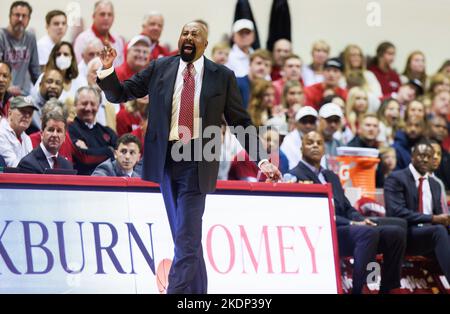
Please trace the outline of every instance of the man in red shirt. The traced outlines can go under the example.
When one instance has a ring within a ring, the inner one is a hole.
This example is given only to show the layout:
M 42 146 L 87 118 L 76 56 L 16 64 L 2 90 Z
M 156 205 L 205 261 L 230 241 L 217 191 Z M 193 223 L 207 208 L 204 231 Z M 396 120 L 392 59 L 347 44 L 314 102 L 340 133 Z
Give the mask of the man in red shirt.
M 117 76 L 121 82 L 132 77 L 133 75 L 142 70 L 147 66 L 150 60 L 150 48 L 151 44 L 149 38 L 143 35 L 137 35 L 131 39 L 127 46 L 126 61 L 122 65 L 115 69 Z
M 330 58 L 325 62 L 324 69 L 324 82 L 314 84 L 305 88 L 304 92 L 305 94 L 305 104 L 314 107 L 317 111 L 323 98 L 329 95 L 337 95 L 341 97 L 346 101 L 347 95 L 347 90 L 339 87 L 338 84 L 342 74 L 343 70 L 343 64 L 339 58 Z
M 164 47 L 159 44 L 159 40 L 164 26 L 164 19 L 161 13 L 155 12 L 151 12 L 144 17 L 144 21 L 142 26 L 142 30 L 141 34 L 147 36 L 151 42 L 150 46 L 151 54 L 151 59 L 157 59 L 161 57 L 168 56 L 170 55 L 170 52 Z

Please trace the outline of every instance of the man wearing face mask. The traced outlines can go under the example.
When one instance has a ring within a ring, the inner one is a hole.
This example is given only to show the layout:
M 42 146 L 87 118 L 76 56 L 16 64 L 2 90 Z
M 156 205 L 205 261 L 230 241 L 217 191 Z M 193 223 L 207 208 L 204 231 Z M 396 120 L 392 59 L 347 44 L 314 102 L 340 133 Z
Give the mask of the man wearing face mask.
M 12 66 L 12 84 L 7 91 L 14 96 L 21 95 L 28 95 L 31 88 L 31 81 L 34 85 L 41 72 L 39 62 L 37 45 L 35 35 L 25 30 L 29 23 L 31 17 L 32 9 L 30 5 L 24 1 L 14 1 L 10 7 L 9 18 L 9 27 L 0 29 L 0 60 L 7 62 Z
M 63 90 L 63 77 L 62 73 L 58 70 L 50 69 L 44 72 L 42 80 L 40 82 L 39 89 L 38 93 L 33 93 L 33 102 L 39 109 L 34 112 L 31 126 L 27 131 L 28 134 L 30 134 L 40 130 L 41 128 L 41 110 L 45 103 L 52 98 L 59 98 Z
M 53 69 L 60 71 L 63 77 L 63 89 L 58 99 L 60 101 L 64 103 L 68 108 L 72 108 L 76 91 L 81 87 L 88 85 L 87 78 L 79 74 L 77 65 L 74 57 L 74 52 L 71 43 L 63 41 L 54 46 L 50 55 L 49 60 L 46 65 L 46 70 Z M 39 98 L 39 91 L 43 75 L 41 75 L 33 88 L 31 93 L 32 97 L 36 99 Z
M 132 77 L 133 75 L 142 70 L 148 65 L 150 56 L 150 48 L 151 44 L 149 38 L 143 35 L 137 35 L 131 39 L 127 46 L 126 62 L 125 62 L 119 67 L 115 69 L 117 76 L 121 82 Z
M 99 72 L 98 85 L 104 90 L 108 100 L 115 103 L 120 103 L 150 95 L 150 101 L 147 132 L 144 146 L 143 179 L 160 183 L 175 246 L 175 255 L 169 274 L 168 293 L 194 293 L 199 294 L 207 292 L 207 276 L 201 241 L 202 235 L 202 218 L 205 207 L 206 194 L 215 191 L 219 165 L 218 159 L 210 160 L 201 153 L 208 142 L 201 137 L 207 126 L 216 127 L 219 131 L 223 114 L 230 126 L 247 128 L 246 136 L 238 138 L 253 160 L 257 161 L 262 172 L 273 181 L 280 180 L 281 174 L 278 169 L 267 160 L 267 154 L 262 151 L 262 145 L 257 136 L 256 128 L 252 127 L 249 115 L 243 108 L 234 73 L 222 65 L 218 65 L 204 57 L 204 52 L 208 44 L 206 27 L 197 21 L 184 25 L 179 38 L 178 45 L 180 55 L 153 60 L 147 68 L 122 83 L 118 79 L 112 64 L 118 52 L 109 46 L 100 55 L 104 70 Z M 180 160 L 175 154 L 181 150 L 189 154 Z M 192 158 L 193 148 L 196 158 Z

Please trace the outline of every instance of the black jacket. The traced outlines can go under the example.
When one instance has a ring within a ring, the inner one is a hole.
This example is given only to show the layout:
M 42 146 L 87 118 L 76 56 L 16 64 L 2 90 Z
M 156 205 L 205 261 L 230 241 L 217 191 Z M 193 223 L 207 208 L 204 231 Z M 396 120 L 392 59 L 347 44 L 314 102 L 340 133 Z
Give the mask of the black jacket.
M 17 167 L 18 168 L 30 173 L 39 174 L 44 174 L 45 170 L 51 168 L 45 155 L 43 151 L 40 146 L 38 146 L 26 156 L 22 158 Z M 72 170 L 73 168 L 72 164 L 64 158 L 58 155 L 57 161 L 58 169 Z
M 333 197 L 335 211 L 336 217 L 336 225 L 348 225 L 352 221 L 362 221 L 366 218 L 362 215 L 352 207 L 349 201 L 346 197 L 339 178 L 336 174 L 329 170 L 321 170 L 324 176 L 326 181 L 332 185 Z M 316 184 L 321 184 L 321 183 L 317 175 L 313 172 L 301 161 L 300 161 L 298 165 L 294 168 L 288 172 L 296 176 L 299 181 L 312 181 Z
M 403 218 L 407 220 L 409 225 L 416 225 L 422 223 L 431 223 L 432 215 L 422 214 L 418 212 L 418 192 L 413 175 L 408 166 L 404 169 L 395 171 L 386 179 L 384 187 L 384 193 L 386 212 L 387 216 L 391 216 Z M 429 183 L 432 195 L 432 206 L 433 214 L 437 215 L 442 213 L 441 198 L 441 189 L 439 183 L 432 178 L 429 178 Z

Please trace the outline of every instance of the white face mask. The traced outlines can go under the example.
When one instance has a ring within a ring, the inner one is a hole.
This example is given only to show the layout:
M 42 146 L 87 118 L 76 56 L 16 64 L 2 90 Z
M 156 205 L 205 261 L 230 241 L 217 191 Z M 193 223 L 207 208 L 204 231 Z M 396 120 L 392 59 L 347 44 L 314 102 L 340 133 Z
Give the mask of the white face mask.
M 73 57 L 67 57 L 62 55 L 56 58 L 56 65 L 59 69 L 63 71 L 67 69 L 71 66 L 72 58 Z

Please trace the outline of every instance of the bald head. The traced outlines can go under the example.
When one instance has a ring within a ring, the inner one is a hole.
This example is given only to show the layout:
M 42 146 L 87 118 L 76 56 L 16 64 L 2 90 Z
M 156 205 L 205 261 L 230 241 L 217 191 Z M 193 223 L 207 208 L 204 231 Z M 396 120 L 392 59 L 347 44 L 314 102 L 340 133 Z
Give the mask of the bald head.
M 178 44 L 179 52 L 182 60 L 189 63 L 194 62 L 200 58 L 203 54 L 208 44 L 208 39 L 207 41 L 208 33 L 207 28 L 203 24 L 196 22 L 191 22 L 183 26 L 180 36 Z
M 292 53 L 292 45 L 290 41 L 286 39 L 279 39 L 274 43 L 273 52 L 273 57 L 275 65 L 279 66 L 280 67 L 284 64 L 284 60 L 288 55 Z

